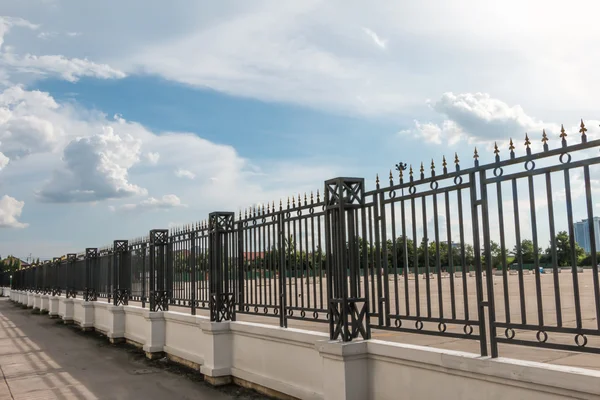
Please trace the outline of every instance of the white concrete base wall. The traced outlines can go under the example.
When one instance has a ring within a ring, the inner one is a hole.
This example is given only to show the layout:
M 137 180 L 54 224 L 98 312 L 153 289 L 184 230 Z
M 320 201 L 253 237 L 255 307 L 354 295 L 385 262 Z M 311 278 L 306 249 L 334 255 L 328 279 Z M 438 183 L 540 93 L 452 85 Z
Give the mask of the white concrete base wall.
M 41 306 L 41 294 L 34 293 L 33 298 L 34 296 L 33 302 L 33 306 L 34 310 L 40 310 Z
M 26 303 L 28 308 L 33 308 L 34 302 L 34 293 L 30 292 L 28 292 L 27 295 L 27 303 Z
M 474 354 L 374 340 L 348 343 L 330 342 L 326 334 L 245 322 L 212 323 L 205 317 L 188 315 L 175 312 L 152 312 L 135 306 L 115 306 L 105 303 L 61 298 L 58 302 L 60 315 L 67 319 L 70 305 L 73 318 L 79 323 L 89 324 L 112 339 L 125 338 L 140 344 L 147 353 L 164 352 L 197 366 L 207 379 L 232 377 L 285 395 L 302 399 L 355 400 L 438 399 L 541 399 L 555 400 L 568 398 L 587 399 L 600 399 L 600 371 L 589 370 L 499 358 L 495 359 L 485 358 Z M 54 298 L 50 297 L 50 310 Z
M 64 321 L 68 323 L 73 321 L 74 317 L 74 299 L 72 298 L 67 299 L 66 297 L 59 297 L 59 307 L 58 314 L 60 318 Z
M 42 294 L 44 295 L 41 295 L 41 300 L 40 311 L 43 312 L 48 312 L 49 310 L 49 301 L 50 295 L 46 294 Z
M 49 299 L 49 316 L 53 318 L 58 317 L 59 315 L 59 301 L 60 297 L 58 296 L 50 296 Z
M 94 306 L 93 302 L 87 302 L 82 299 L 73 299 L 73 319 L 77 325 L 84 329 L 94 328 Z

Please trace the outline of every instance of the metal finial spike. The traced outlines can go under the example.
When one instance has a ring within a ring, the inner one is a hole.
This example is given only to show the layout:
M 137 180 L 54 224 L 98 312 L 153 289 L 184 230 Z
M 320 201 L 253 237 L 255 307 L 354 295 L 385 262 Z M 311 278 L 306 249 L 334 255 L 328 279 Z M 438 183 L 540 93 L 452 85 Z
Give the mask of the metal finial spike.
M 399 168 L 399 175 L 401 182 L 403 178 L 403 170 L 406 168 Z
M 500 151 L 499 150 L 497 143 L 498 142 L 495 142 L 494 149 L 494 154 L 497 155 L 498 155 Z
M 270 213 L 270 203 L 267 203 L 267 214 Z
M 413 170 L 412 165 L 410 165 L 409 172 L 410 177 L 412 178 L 413 176 Z
M 317 203 L 320 203 L 320 192 L 318 188 L 317 191 Z
M 390 168 L 389 177 L 390 182 L 394 181 L 393 180 L 393 176 L 392 171 Z
M 445 158 L 445 156 L 443 156 L 443 160 L 442 165 L 445 169 L 447 166 L 447 162 Z
M 547 144 L 548 139 L 547 135 L 545 131 L 545 129 L 543 129 L 542 139 L 541 141 L 545 144 L 543 145 Z
M 266 214 L 265 213 L 265 206 L 266 205 L 262 204 L 262 215 Z
M 307 198 L 307 194 L 305 191 L 304 196 L 304 205 L 307 205 L 308 203 Z
M 290 198 L 288 195 L 287 202 L 287 208 L 290 208 Z
M 379 177 L 377 172 L 376 177 L 376 185 L 379 186 L 380 182 Z
M 273 199 L 272 204 L 272 209 L 274 213 L 275 211 L 275 202 Z
M 512 138 L 510 138 L 509 145 L 509 149 L 511 152 L 514 151 L 515 148 L 514 145 Z
M 561 129 L 560 133 L 561 132 L 560 136 L 563 140 L 568 136 L 564 128 L 563 124 L 561 124 Z
M 314 198 L 313 193 L 311 190 L 310 199 L 310 203 L 313 204 L 314 202 Z
M 587 141 L 587 137 L 586 135 L 587 129 L 582 119 L 581 120 L 580 128 L 579 132 L 581 133 L 581 139 L 583 143 L 586 143 Z
M 455 153 L 455 157 L 454 162 L 457 166 L 458 165 L 460 161 L 459 162 L 459 158 L 456 152 Z
M 425 178 L 424 173 L 424 167 L 423 162 L 421 162 L 420 169 L 420 179 L 424 179 Z
M 249 209 L 245 208 L 245 214 L 244 212 L 245 218 L 247 218 L 248 214 L 248 210 Z
M 524 145 L 525 144 L 527 148 L 529 148 L 531 144 L 531 142 L 529 138 L 528 139 L 528 134 L 526 133 L 525 141 Z
M 301 203 L 301 195 L 299 192 L 298 197 L 298 204 L 300 207 Z
M 476 160 L 479 158 L 478 152 L 476 147 L 475 146 L 473 158 Z
M 296 207 L 295 198 L 293 195 L 292 200 L 292 206 L 295 208 Z
M 279 207 L 281 211 L 283 208 L 283 203 L 281 198 L 280 200 L 280 207 Z

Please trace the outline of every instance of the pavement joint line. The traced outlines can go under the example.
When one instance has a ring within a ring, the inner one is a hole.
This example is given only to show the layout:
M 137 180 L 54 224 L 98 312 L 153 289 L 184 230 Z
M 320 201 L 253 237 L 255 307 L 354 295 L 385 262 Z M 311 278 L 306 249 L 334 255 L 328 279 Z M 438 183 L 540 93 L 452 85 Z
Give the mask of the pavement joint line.
M 8 390 L 11 397 L 11 400 L 14 400 L 14 396 L 13 396 L 12 392 L 5 375 L 1 365 L 0 366 L 0 372 L 2 372 L 2 376 L 5 384 Z

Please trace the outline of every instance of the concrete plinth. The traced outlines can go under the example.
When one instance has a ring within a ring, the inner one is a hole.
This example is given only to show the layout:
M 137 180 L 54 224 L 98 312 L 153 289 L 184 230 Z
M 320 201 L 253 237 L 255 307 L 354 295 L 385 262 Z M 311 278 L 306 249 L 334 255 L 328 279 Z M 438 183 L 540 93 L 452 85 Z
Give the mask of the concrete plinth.
M 204 363 L 201 367 L 200 371 L 204 376 L 205 381 L 214 386 L 226 385 L 232 382 L 231 370 L 233 361 L 232 346 L 232 335 L 229 322 L 219 322 L 201 321 L 200 327 L 207 341 L 206 352 L 204 355 Z
M 368 351 L 367 342 L 362 341 L 343 343 L 344 342 L 321 341 L 315 345 L 322 358 L 323 362 L 323 381 L 328 383 L 324 387 L 324 398 L 328 400 L 360 400 L 369 398 L 368 365 Z
M 41 294 L 37 293 L 34 293 L 33 298 L 33 312 L 38 313 L 40 312 L 41 306 Z
M 50 318 L 58 318 L 59 316 L 59 301 L 60 297 L 58 296 L 50 296 L 49 299 L 49 314 Z
M 73 299 L 74 318 L 74 322 L 85 331 L 90 331 L 94 329 L 94 306 L 92 302 L 85 301 L 82 299 Z
M 125 314 L 123 306 L 108 305 L 106 309 L 107 311 L 107 330 L 106 335 L 109 339 L 111 343 L 117 343 L 121 342 L 125 340 Z
M 58 314 L 65 324 L 69 324 L 73 323 L 74 319 L 74 303 L 72 298 L 68 298 L 60 297 L 59 300 L 59 310 Z
M 41 295 L 41 299 L 40 312 L 43 314 L 47 314 L 49 311 L 49 301 L 50 295 L 46 294 L 42 294 L 44 295 Z
M 26 302 L 27 308 L 33 308 L 34 304 L 34 293 L 32 292 L 27 292 L 27 304 Z

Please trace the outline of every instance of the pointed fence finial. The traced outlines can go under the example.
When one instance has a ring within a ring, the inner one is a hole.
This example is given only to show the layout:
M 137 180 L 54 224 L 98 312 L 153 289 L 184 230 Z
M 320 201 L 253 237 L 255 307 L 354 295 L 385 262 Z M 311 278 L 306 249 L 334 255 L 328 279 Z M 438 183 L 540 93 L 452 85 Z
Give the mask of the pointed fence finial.
M 526 153 L 529 155 L 531 155 L 531 147 L 530 149 L 531 142 L 529 138 L 528 139 L 528 134 L 526 133 L 525 141 L 524 143 L 526 147 Z
M 376 179 L 375 184 L 376 182 L 376 187 L 379 188 L 380 184 L 380 180 L 377 172 L 376 177 Z
M 543 129 L 542 140 L 541 140 L 543 144 L 544 151 L 548 151 L 548 143 L 547 145 L 548 140 L 547 133 L 546 135 L 545 129 Z
M 514 151 L 515 147 L 512 138 L 510 138 L 509 145 L 510 154 L 510 158 L 513 159 L 515 158 L 515 154 Z
M 424 167 L 423 162 L 421 162 L 420 169 L 420 178 L 423 179 L 424 179 Z
M 479 158 L 478 152 L 476 146 L 474 149 L 474 153 L 473 157 L 474 161 L 474 165 L 477 167 L 479 164 L 478 158 Z
M 444 155 L 443 158 L 442 164 L 443 168 L 443 173 L 446 174 L 447 174 L 447 162 Z
M 409 172 L 410 181 L 412 182 L 414 178 L 413 177 L 413 170 L 412 165 L 410 165 Z
M 314 204 L 314 200 L 313 191 L 311 191 L 310 198 L 310 203 L 313 204 Z
M 566 147 L 567 146 L 567 142 L 566 137 L 568 136 L 564 128 L 563 124 L 561 124 L 560 138 L 561 138 L 562 147 Z
M 460 171 L 460 163 L 459 158 L 457 154 L 457 152 L 455 152 L 455 156 L 454 160 L 455 166 L 456 171 Z
M 317 191 L 317 203 L 320 203 L 321 202 L 320 197 L 320 192 L 318 188 Z
M 392 171 L 390 168 L 389 177 L 390 186 L 393 186 L 393 176 Z
M 581 120 L 580 128 L 579 132 L 581 133 L 581 139 L 582 143 L 586 143 L 587 141 L 587 134 L 586 136 L 587 129 L 582 119 Z

